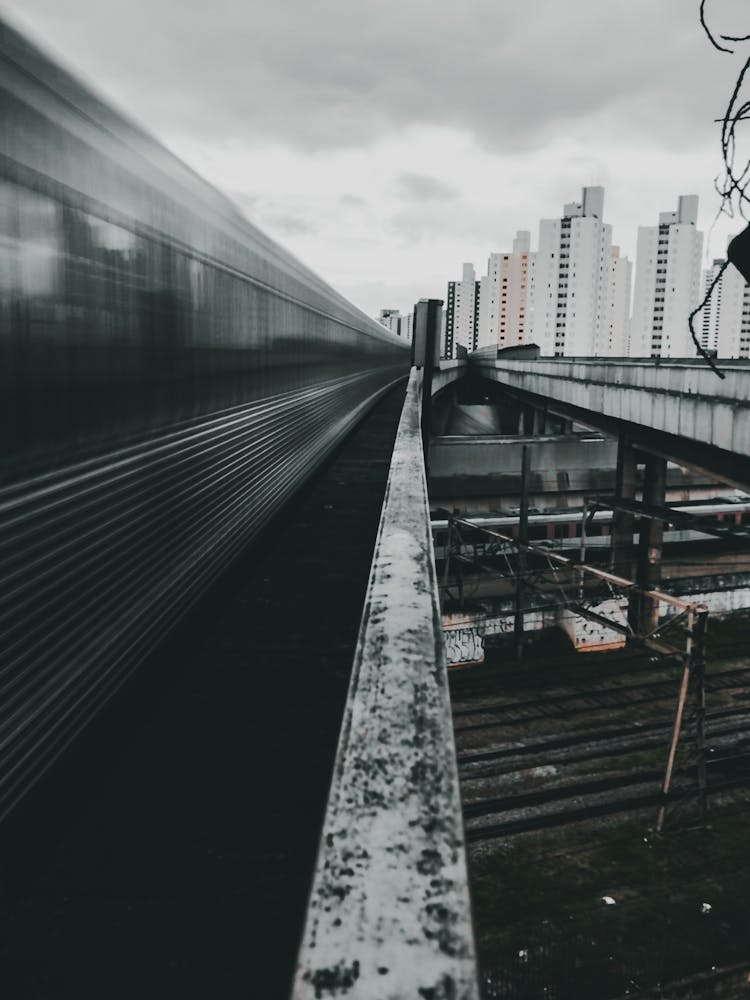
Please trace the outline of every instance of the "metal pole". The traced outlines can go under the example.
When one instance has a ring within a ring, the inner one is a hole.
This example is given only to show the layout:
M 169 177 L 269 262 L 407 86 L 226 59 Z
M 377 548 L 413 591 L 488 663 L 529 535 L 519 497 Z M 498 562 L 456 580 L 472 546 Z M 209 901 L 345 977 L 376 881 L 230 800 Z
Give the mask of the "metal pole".
M 615 575 L 630 577 L 632 570 L 632 555 L 634 524 L 634 517 L 626 511 L 614 509 L 611 534 L 611 569 Z M 635 495 L 637 463 L 635 451 L 625 435 L 621 433 L 618 444 L 615 490 L 615 503 L 622 499 L 633 500 Z
M 439 366 L 440 313 L 443 300 L 431 299 L 422 299 L 415 304 L 414 317 L 414 366 L 423 368 L 421 411 L 421 424 L 423 451 L 426 474 L 429 480 L 429 449 L 431 421 L 433 370 Z
M 693 641 L 693 625 L 696 618 L 692 607 L 688 612 L 687 622 L 688 632 L 684 662 L 683 672 L 668 757 L 661 793 L 661 800 L 657 816 L 656 832 L 661 833 L 663 829 L 667 796 L 670 790 L 676 752 L 681 730 L 685 704 L 692 663 Z
M 584 505 L 582 513 L 580 550 L 579 557 L 579 561 L 582 566 L 585 563 L 586 551 L 586 528 L 589 510 L 589 502 L 587 498 L 584 498 Z M 579 583 L 579 590 L 578 597 L 579 601 L 583 601 L 584 597 L 584 577 L 582 573 L 578 573 Z
M 464 593 L 463 576 L 461 568 L 461 550 L 463 546 L 463 540 L 458 525 L 458 519 L 454 510 L 453 520 L 454 521 L 453 544 L 457 558 L 454 561 L 454 573 L 457 585 L 459 600 L 459 610 L 464 611 Z
M 519 521 L 519 543 L 518 566 L 519 570 L 516 582 L 514 634 L 515 633 L 516 658 L 519 663 L 523 655 L 524 630 L 523 595 L 523 580 L 525 575 L 527 562 L 526 556 L 528 543 L 528 494 L 529 450 L 527 445 L 523 445 L 521 463 L 521 487 Z
M 705 824 L 707 819 L 707 786 L 705 740 L 705 637 L 708 611 L 699 611 L 697 615 L 694 629 L 693 644 L 693 663 L 696 704 L 695 716 L 696 720 L 696 739 L 699 803 L 702 822 Z
M 453 530 L 453 514 L 448 517 L 448 531 L 445 552 L 445 559 L 443 571 L 442 590 L 442 595 L 441 612 L 444 607 L 447 600 L 447 592 L 452 542 Z
M 582 565 L 585 561 L 586 551 L 586 525 L 589 509 L 589 502 L 587 498 L 584 498 L 584 504 L 582 512 L 580 543 L 579 561 Z
M 662 521 L 657 518 L 642 515 L 639 519 L 639 538 L 637 554 L 636 581 L 639 588 L 643 591 L 651 590 L 661 582 L 661 564 L 664 526 Z M 648 454 L 645 458 L 643 493 L 643 504 L 652 507 L 662 507 L 665 501 L 666 479 L 666 459 Z M 634 631 L 639 634 L 651 632 L 657 627 L 659 611 L 657 602 L 642 594 L 633 596 L 632 607 L 629 611 L 629 618 Z

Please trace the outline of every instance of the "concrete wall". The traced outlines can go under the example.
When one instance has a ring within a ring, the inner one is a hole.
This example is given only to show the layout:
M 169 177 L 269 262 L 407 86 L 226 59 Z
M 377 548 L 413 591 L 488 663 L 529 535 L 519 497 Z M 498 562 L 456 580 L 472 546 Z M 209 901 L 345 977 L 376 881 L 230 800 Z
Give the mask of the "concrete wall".
M 617 445 L 614 440 L 595 436 L 555 435 L 535 438 L 500 436 L 475 438 L 459 436 L 433 438 L 430 448 L 430 475 L 440 477 L 474 475 L 493 475 L 520 472 L 523 445 L 530 445 L 530 469 L 557 483 L 557 471 L 590 470 L 594 468 L 615 469 Z

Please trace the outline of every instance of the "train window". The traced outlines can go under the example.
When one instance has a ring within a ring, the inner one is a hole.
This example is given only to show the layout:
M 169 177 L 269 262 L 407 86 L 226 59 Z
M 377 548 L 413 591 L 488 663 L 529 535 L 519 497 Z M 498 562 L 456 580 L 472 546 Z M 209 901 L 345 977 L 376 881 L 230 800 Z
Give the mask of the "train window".
M 2 283 L 1 288 L 6 291 L 33 297 L 54 294 L 59 288 L 61 237 L 59 207 L 50 199 L 20 185 L 3 182 L 0 186 L 0 251 Z
M 95 245 L 101 249 L 119 252 L 127 256 L 129 251 L 135 251 L 137 239 L 135 234 L 119 226 L 109 222 L 92 216 L 87 216 L 91 230 L 92 239 Z
M 7 182 L 0 181 L 0 293 L 9 292 L 14 286 L 16 282 L 15 274 L 16 270 L 15 261 L 15 254 L 17 237 L 16 206 L 13 186 Z

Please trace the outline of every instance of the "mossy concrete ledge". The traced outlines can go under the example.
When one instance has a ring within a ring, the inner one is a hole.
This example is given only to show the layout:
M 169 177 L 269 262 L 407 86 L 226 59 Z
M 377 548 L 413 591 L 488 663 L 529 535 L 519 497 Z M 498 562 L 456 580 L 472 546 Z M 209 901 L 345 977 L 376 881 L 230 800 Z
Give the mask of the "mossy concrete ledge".
M 478 1000 L 478 990 L 461 809 L 420 432 L 421 372 L 412 369 L 392 460 L 360 630 L 304 934 L 293 989 L 293 1000 L 312 998 Z

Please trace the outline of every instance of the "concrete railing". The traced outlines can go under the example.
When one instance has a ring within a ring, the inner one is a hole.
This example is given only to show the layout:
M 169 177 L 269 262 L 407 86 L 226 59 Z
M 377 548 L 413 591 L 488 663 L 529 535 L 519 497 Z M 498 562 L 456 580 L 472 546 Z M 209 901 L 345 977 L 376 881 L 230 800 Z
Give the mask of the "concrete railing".
M 421 372 L 412 370 L 395 445 L 376 545 L 293 992 L 294 1000 L 334 997 L 369 999 L 429 997 L 476 1000 L 478 993 L 462 819 L 420 431 Z
M 462 359 L 455 360 L 441 360 L 438 367 L 432 372 L 431 391 L 433 396 L 448 385 L 458 380 L 466 375 L 468 371 L 468 364 L 466 360 Z

